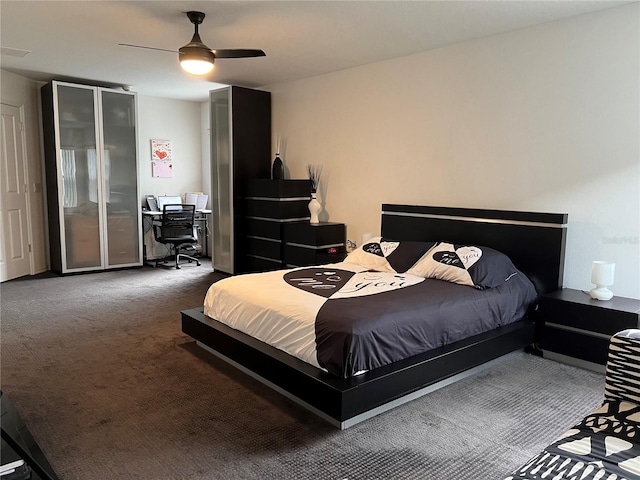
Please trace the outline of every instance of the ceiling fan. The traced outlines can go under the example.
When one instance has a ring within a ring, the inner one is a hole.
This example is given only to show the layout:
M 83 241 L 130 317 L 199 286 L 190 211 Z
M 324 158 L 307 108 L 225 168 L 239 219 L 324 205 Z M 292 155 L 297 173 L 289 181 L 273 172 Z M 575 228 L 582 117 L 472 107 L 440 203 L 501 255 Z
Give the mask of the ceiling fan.
M 194 34 L 190 42 L 177 51 L 153 47 L 138 45 L 120 43 L 119 45 L 124 46 L 149 49 L 169 52 L 178 53 L 180 63 L 183 69 L 189 73 L 197 75 L 204 75 L 208 73 L 213 69 L 216 58 L 239 58 L 258 57 L 267 55 L 263 50 L 255 49 L 211 49 L 204 44 L 199 36 L 198 27 L 203 21 L 206 15 L 202 12 L 194 11 L 187 11 L 186 15 L 194 26 L 195 30 Z

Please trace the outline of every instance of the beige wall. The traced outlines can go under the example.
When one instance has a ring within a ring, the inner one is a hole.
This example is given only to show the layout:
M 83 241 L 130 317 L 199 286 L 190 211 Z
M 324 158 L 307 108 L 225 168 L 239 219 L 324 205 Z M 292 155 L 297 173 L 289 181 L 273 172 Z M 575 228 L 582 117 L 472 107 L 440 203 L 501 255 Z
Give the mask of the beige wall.
M 307 163 L 322 164 L 324 169 L 320 192 L 325 219 L 347 223 L 348 237 L 360 244 L 363 232 L 379 232 L 381 203 L 401 203 L 569 213 L 569 223 L 564 286 L 589 290 L 591 261 L 597 259 L 617 262 L 614 293 L 640 299 L 640 251 L 639 52 L 638 3 L 591 14 L 286 84 L 271 85 L 273 108 L 273 134 L 285 139 L 284 160 L 292 178 L 305 178 Z
M 46 225 L 45 221 L 46 209 L 44 202 L 44 188 L 43 169 L 40 138 L 39 97 L 39 84 L 34 81 L 4 70 L 0 70 L 0 98 L 2 103 L 23 108 L 25 128 L 26 146 L 28 192 L 28 199 L 30 218 L 30 227 L 32 251 L 32 274 L 42 273 L 48 269 L 48 259 L 46 237 Z
M 201 132 L 201 142 L 202 164 L 201 168 L 202 178 L 202 189 L 204 193 L 211 195 L 211 165 L 210 154 L 211 150 L 210 123 L 210 102 L 205 102 L 200 104 Z M 209 207 L 212 205 L 209 202 Z
M 149 194 L 156 195 L 181 195 L 187 192 L 198 192 L 203 190 L 202 180 L 201 117 L 201 103 L 195 102 L 138 95 L 138 127 L 140 192 L 142 196 Z M 152 178 L 150 139 L 160 139 L 171 140 L 173 159 L 173 178 Z

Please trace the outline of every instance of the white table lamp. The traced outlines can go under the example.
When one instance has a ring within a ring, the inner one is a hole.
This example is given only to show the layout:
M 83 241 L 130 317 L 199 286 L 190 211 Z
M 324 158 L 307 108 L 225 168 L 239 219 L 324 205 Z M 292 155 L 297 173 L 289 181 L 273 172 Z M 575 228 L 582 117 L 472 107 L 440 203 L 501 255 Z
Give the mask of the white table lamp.
M 599 300 L 610 300 L 613 296 L 612 291 L 606 288 L 614 284 L 615 263 L 603 261 L 594 261 L 592 267 L 591 282 L 596 285 L 596 288 L 591 289 L 589 293 L 590 293 L 591 298 Z

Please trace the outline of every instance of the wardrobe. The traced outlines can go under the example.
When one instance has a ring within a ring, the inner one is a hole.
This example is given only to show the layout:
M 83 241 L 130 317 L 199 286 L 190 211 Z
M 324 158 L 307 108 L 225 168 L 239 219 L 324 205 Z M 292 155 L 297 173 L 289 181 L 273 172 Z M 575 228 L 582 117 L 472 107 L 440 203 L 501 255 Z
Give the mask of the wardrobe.
M 51 269 L 60 274 L 138 266 L 142 265 L 140 198 L 139 192 L 135 93 L 101 87 L 54 81 L 42 87 L 43 135 L 44 144 Z
M 271 168 L 271 100 L 269 92 L 234 86 L 230 86 L 210 91 L 210 119 L 212 191 L 212 263 L 214 270 L 232 274 L 245 273 L 250 269 L 247 263 L 247 243 L 245 201 L 247 179 L 269 179 Z

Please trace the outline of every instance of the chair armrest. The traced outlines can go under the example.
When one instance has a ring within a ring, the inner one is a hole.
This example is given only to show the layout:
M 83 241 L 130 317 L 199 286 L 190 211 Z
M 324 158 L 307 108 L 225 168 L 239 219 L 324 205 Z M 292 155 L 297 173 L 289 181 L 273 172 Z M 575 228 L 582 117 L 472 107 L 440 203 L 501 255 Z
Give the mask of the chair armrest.
M 605 396 L 605 400 L 612 401 L 620 400 L 640 404 L 640 329 L 629 329 L 617 333 L 610 339 L 608 358 L 606 370 Z

